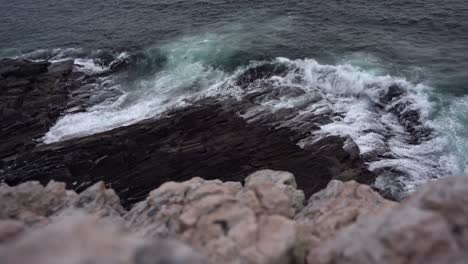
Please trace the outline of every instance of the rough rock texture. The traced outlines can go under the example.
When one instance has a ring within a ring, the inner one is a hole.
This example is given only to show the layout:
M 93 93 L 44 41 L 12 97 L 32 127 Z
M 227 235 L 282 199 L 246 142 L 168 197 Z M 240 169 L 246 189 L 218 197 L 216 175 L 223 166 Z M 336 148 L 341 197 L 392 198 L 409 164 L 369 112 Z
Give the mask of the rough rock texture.
M 64 183 L 50 182 L 47 186 L 43 186 L 37 182 L 26 182 L 15 187 L 11 187 L 6 185 L 0 185 L 0 209 L 0 219 L 12 219 L 24 222 L 29 225 L 32 225 L 47 221 L 48 217 L 49 217 L 64 209 L 72 198 L 77 196 L 73 191 L 66 191 Z
M 68 92 L 75 84 L 67 77 L 72 73 L 73 60 L 69 61 L 64 61 L 52 64 L 48 62 L 34 62 L 23 60 L 14 60 L 4 59 L 0 61 L 0 159 L 13 160 L 17 154 L 33 148 L 35 144 L 34 140 L 40 138 L 49 128 L 54 123 L 66 106 Z
M 369 217 L 389 208 L 396 206 L 396 203 L 386 200 L 368 186 L 359 184 L 353 181 L 343 183 L 339 181 L 333 180 L 328 184 L 327 188 L 315 194 L 310 198 L 306 207 L 295 217 L 301 246 L 306 251 L 310 250 L 319 246 L 326 240 L 331 239 L 342 229 L 354 223 L 360 219 Z
M 288 172 L 280 171 L 265 170 L 261 170 L 254 173 L 248 176 L 245 180 L 245 187 L 254 186 L 259 183 L 264 182 L 270 182 L 287 194 L 295 209 L 297 213 L 303 208 L 304 204 L 305 196 L 303 191 L 297 189 L 297 185 L 296 180 L 293 174 Z
M 63 263 L 64 259 L 76 261 L 67 263 L 289 263 L 327 264 L 405 263 L 466 263 L 468 242 L 468 177 L 448 178 L 429 184 L 400 204 L 385 200 L 367 186 L 352 182 L 332 181 L 324 190 L 313 195 L 302 209 L 297 208 L 302 193 L 294 187 L 294 177 L 286 172 L 263 170 L 248 176 L 244 185 L 238 182 L 226 182 L 196 178 L 180 183 L 168 182 L 151 192 L 145 201 L 136 204 L 129 212 L 121 207 L 118 196 L 102 183 L 97 183 L 80 194 L 65 190 L 64 184 L 53 182 L 44 187 L 37 183 L 27 183 L 14 187 L 0 186 L 0 259 L 6 263 Z M 92 216 L 81 217 L 76 211 Z M 174 239 L 181 242 L 168 242 L 167 239 Z M 188 244 L 192 249 L 188 248 L 180 243 Z
M 388 209 L 372 218 L 359 219 L 356 224 L 344 229 L 333 239 L 311 252 L 308 258 L 309 263 L 327 264 L 336 263 L 356 264 L 377 263 L 390 263 L 394 264 L 403 263 L 438 263 L 466 263 L 468 258 L 468 232 L 468 177 L 451 177 L 427 185 L 400 205 Z
M 0 178 L 12 186 L 28 180 L 36 180 L 45 184 L 51 179 L 67 183 L 67 187 L 80 192 L 96 182 L 102 180 L 111 186 L 117 192 L 125 207 L 143 199 L 150 191 L 168 181 L 186 181 L 197 175 L 206 179 L 220 179 L 224 181 L 241 181 L 252 172 L 267 168 L 290 171 L 297 176 L 297 184 L 308 196 L 325 187 L 330 180 L 351 172 L 355 179 L 364 183 L 373 183 L 374 175 L 368 172 L 361 160 L 351 155 L 343 149 L 344 139 L 337 137 L 328 137 L 311 144 L 306 148 L 301 148 L 296 144 L 300 137 L 297 133 L 287 128 L 273 129 L 266 125 L 248 123 L 236 114 L 235 108 L 226 109 L 227 105 L 207 100 L 203 104 L 171 112 L 169 117 L 156 120 L 149 120 L 130 126 L 78 139 L 37 147 L 32 151 L 19 156 L 14 161 L 5 164 L 3 174 L 0 170 Z
M 239 183 L 214 181 L 205 181 L 200 178 L 195 178 L 189 181 L 181 183 L 170 182 L 151 192 L 147 200 L 138 204 L 125 216 L 131 227 L 138 233 L 146 237 L 159 236 L 174 236 L 207 255 L 215 263 L 286 263 L 291 262 L 293 257 L 292 253 L 296 236 L 296 231 L 294 223 L 290 218 L 294 215 L 293 203 L 284 192 L 269 181 L 252 184 L 243 188 Z
M 120 205 L 119 199 L 113 190 L 105 188 L 104 183 L 97 183 L 79 194 L 65 190 L 63 183 L 50 182 L 45 188 L 36 182 L 28 182 L 15 187 L 4 185 L 0 187 L 0 220 L 18 221 L 8 223 L 0 221 L 0 238 L 16 237 L 23 242 L 13 243 L 11 257 L 18 253 L 17 249 L 31 247 L 32 255 L 25 255 L 26 260 L 42 249 L 29 240 L 38 242 L 40 235 L 32 235 L 23 241 L 20 231 L 14 225 L 24 223 L 29 230 L 48 225 L 55 226 L 58 219 L 69 216 L 75 216 L 78 210 L 99 219 L 99 223 L 124 228 L 131 231 L 136 236 L 149 240 L 157 238 L 175 238 L 191 246 L 208 257 L 211 263 L 290 263 L 294 261 L 294 248 L 296 241 L 296 227 L 293 219 L 297 206 L 298 197 L 304 197 L 302 192 L 293 187 L 295 180 L 291 173 L 264 170 L 249 176 L 245 186 L 238 182 L 225 182 L 196 178 L 180 183 L 168 182 L 150 193 L 146 200 L 137 204 L 129 211 L 125 211 Z M 56 255 L 57 261 L 81 250 L 88 250 L 87 245 L 82 249 L 78 245 L 89 239 L 89 247 L 95 248 L 104 247 L 128 247 L 120 244 L 105 244 L 111 241 L 103 232 L 104 241 L 95 241 L 94 235 L 86 239 L 87 234 L 95 232 L 95 227 L 79 224 L 65 227 L 70 230 L 56 240 L 73 240 L 63 250 L 59 250 L 60 244 L 43 245 L 45 252 L 59 251 L 63 253 Z M 37 232 L 42 236 L 54 237 L 61 229 L 50 227 L 47 231 Z M 108 260 L 118 263 L 132 254 L 132 250 L 126 249 L 115 259 Z M 91 251 L 83 255 L 93 261 L 105 256 L 97 255 L 98 251 Z M 84 235 L 73 238 L 81 229 Z M 24 259 L 11 258 L 17 262 Z M 78 247 L 76 252 L 70 248 Z
M 49 223 L 51 218 L 59 215 L 68 213 L 67 210 L 73 212 L 77 209 L 84 211 L 97 217 L 110 219 L 116 221 L 125 213 L 121 205 L 118 197 L 112 189 L 106 189 L 102 182 L 97 183 L 84 191 L 78 195 L 73 191 L 65 190 L 65 184 L 52 181 L 44 187 L 38 182 L 26 182 L 15 187 L 11 187 L 4 184 L 0 186 L 0 220 L 12 219 L 22 222 L 29 226 L 42 225 Z
M 199 264 L 206 263 L 203 257 L 181 243 L 169 240 L 147 240 L 135 237 L 124 233 L 113 226 L 104 225 L 97 222 L 93 218 L 75 214 L 74 216 L 58 220 L 45 228 L 36 230 L 18 238 L 4 247 L 0 247 L 0 258 L 2 264 L 34 263 L 39 264 L 60 264 L 64 263 L 73 264 L 177 264 L 192 263 Z
M 145 198 L 150 191 L 168 181 L 186 181 L 197 175 L 207 179 L 220 179 L 224 181 L 243 181 L 247 175 L 257 170 L 268 168 L 289 171 L 297 176 L 297 185 L 309 196 L 325 187 L 331 179 L 349 180 L 353 179 L 366 184 L 374 183 L 375 175 L 369 172 L 360 156 L 345 148 L 345 143 L 349 140 L 334 136 L 324 137 L 301 145 L 301 140 L 311 136 L 311 132 L 318 129 L 318 124 L 330 122 L 330 116 L 305 116 L 311 122 L 294 121 L 290 110 L 272 111 L 267 109 L 255 110 L 264 102 L 279 96 L 286 97 L 304 93 L 300 88 L 284 87 L 280 89 L 271 89 L 247 94 L 243 100 L 212 98 L 203 99 L 186 108 L 168 111 L 159 120 L 149 119 L 127 127 L 121 127 L 107 132 L 45 146 L 35 141 L 43 136 L 64 110 L 70 111 L 87 105 L 89 100 L 102 100 L 106 98 L 91 99 L 86 87 L 97 85 L 99 77 L 73 71 L 73 61 L 64 61 L 59 63 L 35 62 L 20 60 L 5 60 L 0 63 L 0 181 L 13 185 L 33 180 L 46 184 L 51 180 L 65 182 L 68 188 L 80 192 L 99 181 L 104 181 L 116 191 L 126 207 Z M 276 65 L 270 65 L 249 70 L 239 78 L 239 82 L 256 82 L 260 79 L 282 73 L 285 69 Z M 116 73 L 112 70 L 103 74 Z

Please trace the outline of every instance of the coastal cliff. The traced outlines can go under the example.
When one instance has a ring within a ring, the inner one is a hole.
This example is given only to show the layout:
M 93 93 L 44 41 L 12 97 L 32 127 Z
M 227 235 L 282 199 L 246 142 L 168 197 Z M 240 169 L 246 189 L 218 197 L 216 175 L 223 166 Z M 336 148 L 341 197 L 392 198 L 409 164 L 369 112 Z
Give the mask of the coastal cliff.
M 3 73 L 0 85 L 1 95 L 15 103 L 3 99 L 2 112 L 15 114 L 2 115 L 2 138 L 0 144 L 0 181 L 13 185 L 32 180 L 46 184 L 51 180 L 65 182 L 69 188 L 79 192 L 99 181 L 103 181 L 117 192 L 126 207 L 145 198 L 150 191 L 167 181 L 181 181 L 188 180 L 195 176 L 226 181 L 241 181 L 250 173 L 264 168 L 289 171 L 296 175 L 299 187 L 309 196 L 325 187 L 331 179 L 354 180 L 371 185 L 376 177 L 366 168 L 355 143 L 349 138 L 330 136 L 318 138 L 302 147 L 297 145 L 305 138 L 310 138 L 311 131 L 319 127 L 299 124 L 287 127 L 279 125 L 279 120 L 292 118 L 289 112 L 260 113 L 250 118 L 243 118 L 240 114 L 257 105 L 255 101 L 278 91 L 273 91 L 253 94 L 241 101 L 230 99 L 220 101 L 213 98 L 204 98 L 189 106 L 168 111 L 158 118 L 145 120 L 135 124 L 118 128 L 105 132 L 44 145 L 40 139 L 75 98 L 78 88 L 89 82 L 96 82 L 98 77 L 72 71 L 73 64 L 66 61 L 58 63 L 42 63 L 7 60 L 0 64 Z M 271 73 L 269 68 L 252 72 L 247 72 L 239 81 L 246 82 Z M 326 114 L 308 117 L 326 123 L 330 117 Z M 284 89 L 282 97 L 299 91 L 292 89 Z M 61 100 L 48 100 L 60 96 Z
M 44 138 L 51 127 L 67 113 L 87 111 L 82 105 L 88 98 L 87 85 L 102 82 L 108 72 L 92 75 L 77 70 L 74 61 L 42 62 L 9 59 L 0 61 L 0 258 L 5 264 L 22 263 L 241 263 L 464 263 L 468 241 L 465 234 L 468 224 L 466 201 L 468 186 L 466 178 L 453 177 L 428 184 L 399 204 L 401 189 L 377 189 L 375 183 L 379 171 L 371 171 L 367 164 L 389 153 L 376 151 L 361 155 L 359 147 L 352 138 L 316 133 L 320 127 L 340 117 L 340 113 L 331 111 L 313 113 L 285 108 L 275 111 L 264 108 L 261 103 L 277 98 L 293 98 L 305 94 L 304 90 L 294 86 L 271 87 L 267 79 L 273 76 L 283 76 L 287 69 L 281 65 L 267 64 L 245 70 L 236 80 L 236 85 L 247 91 L 252 84 L 263 89 L 251 91 L 241 98 L 209 96 L 190 101 L 186 106 L 168 109 L 158 116 L 98 133 L 78 135 L 48 143 Z M 406 91 L 393 84 L 384 89 L 372 106 L 375 110 L 387 109 L 410 137 L 405 138 L 407 144 L 416 145 L 432 136 L 432 131 L 420 122 L 420 113 L 401 102 Z M 112 73 L 126 72 L 127 62 L 121 61 L 107 65 Z M 387 169 L 387 175 L 401 175 L 397 170 Z

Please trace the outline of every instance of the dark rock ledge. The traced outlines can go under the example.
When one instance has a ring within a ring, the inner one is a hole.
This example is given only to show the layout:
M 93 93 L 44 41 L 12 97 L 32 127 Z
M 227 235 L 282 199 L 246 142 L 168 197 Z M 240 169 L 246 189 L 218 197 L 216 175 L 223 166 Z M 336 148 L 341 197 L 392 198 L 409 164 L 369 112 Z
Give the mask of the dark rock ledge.
M 5 59 L 0 61 L 0 159 L 8 158 L 13 159 L 15 155 L 23 152 L 32 149 L 35 145 L 33 140 L 43 135 L 56 120 L 66 107 L 68 91 L 76 84 L 71 77 L 73 61 L 71 60 L 53 64 L 46 62 L 34 62 L 23 60 L 13 60 Z
M 337 137 L 327 137 L 301 148 L 296 145 L 305 135 L 298 130 L 283 127 L 277 128 L 265 123 L 264 119 L 248 122 L 239 116 L 238 112 L 252 103 L 247 100 L 240 102 L 228 100 L 221 102 L 211 99 L 202 100 L 187 108 L 171 111 L 163 118 L 156 120 L 148 120 L 129 126 L 98 134 L 48 145 L 38 145 L 33 142 L 46 132 L 66 106 L 67 92 L 77 87 L 81 77 L 71 72 L 72 64 L 66 61 L 60 64 L 36 63 L 24 61 L 1 61 L 0 70 L 3 77 L 0 81 L 1 104 L 0 180 L 10 185 L 15 185 L 28 181 L 35 180 L 45 183 L 54 180 L 65 182 L 68 188 L 80 191 L 99 181 L 103 181 L 117 192 L 125 206 L 141 200 L 151 191 L 167 181 L 185 181 L 195 176 L 226 181 L 241 181 L 251 172 L 265 168 L 290 171 L 297 176 L 298 186 L 308 196 L 324 188 L 331 179 L 349 180 L 354 179 L 362 183 L 371 184 L 375 177 L 367 170 L 358 154 L 343 149 L 344 139 Z M 11 99 L 18 103 L 9 103 Z

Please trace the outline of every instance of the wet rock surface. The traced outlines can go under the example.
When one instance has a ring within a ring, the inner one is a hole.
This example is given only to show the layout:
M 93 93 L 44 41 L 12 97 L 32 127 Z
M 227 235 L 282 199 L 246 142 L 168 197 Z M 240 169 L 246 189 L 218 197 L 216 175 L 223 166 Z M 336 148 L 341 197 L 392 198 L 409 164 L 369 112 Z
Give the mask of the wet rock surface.
M 65 182 L 67 186 L 79 192 L 101 180 L 112 186 L 127 206 L 143 199 L 149 191 L 170 180 L 183 181 L 197 175 L 209 179 L 217 179 L 221 173 L 222 180 L 242 180 L 251 172 L 266 168 L 290 171 L 296 175 L 299 188 L 303 190 L 307 197 L 323 188 L 333 179 L 346 181 L 353 180 L 368 184 L 374 183 L 376 173 L 391 179 L 405 173 L 391 168 L 380 168 L 373 173 L 368 171 L 365 163 L 378 160 L 389 155 L 389 146 L 385 144 L 392 136 L 385 137 L 382 148 L 361 154 L 359 148 L 352 139 L 318 133 L 319 127 L 344 117 L 330 109 L 317 115 L 308 110 L 320 98 L 296 86 L 278 86 L 271 83 L 276 77 L 285 75 L 290 69 L 281 64 L 267 64 L 250 68 L 238 76 L 237 82 L 244 94 L 241 100 L 230 98 L 207 98 L 196 101 L 186 108 L 166 111 L 158 120 L 151 119 L 102 133 L 47 145 L 37 142 L 61 114 L 79 112 L 117 91 L 105 89 L 106 78 L 111 74 L 128 70 L 128 60 L 116 61 L 122 64 L 101 73 L 89 75 L 79 69 L 74 71 L 79 65 L 73 65 L 73 60 L 54 63 L 17 60 L 4 60 L 0 65 L 2 93 L 5 97 L 6 106 L 2 107 L 2 141 L 0 145 L 0 181 L 15 185 L 30 180 L 36 180 L 45 184 L 51 179 Z M 419 111 L 408 111 L 410 102 L 404 101 L 406 91 L 394 84 L 383 92 L 375 107 L 393 113 L 408 133 L 408 144 L 417 144 L 430 137 L 431 131 L 421 125 Z M 268 104 L 280 98 L 289 98 L 295 102 L 294 108 L 271 109 Z M 397 186 L 390 190 L 381 190 L 390 198 L 401 198 L 402 189 Z M 105 91 L 101 97 L 89 94 L 101 81 Z M 9 104 L 10 92 L 19 104 Z
M 459 263 L 465 263 L 468 244 L 466 199 L 468 187 L 466 178 L 453 178 L 430 184 L 399 205 L 383 198 L 367 185 L 374 183 L 375 174 L 368 171 L 364 162 L 379 158 L 379 151 L 362 156 L 356 143 L 350 138 L 315 134 L 319 127 L 341 117 L 339 113 L 328 111 L 318 114 L 286 108 L 274 109 L 265 104 L 276 98 L 308 97 L 303 106 L 295 105 L 299 109 L 306 109 L 315 99 L 301 88 L 288 86 L 272 87 L 265 78 L 283 75 L 286 69 L 272 64 L 250 69 L 239 77 L 239 86 L 247 92 L 242 100 L 211 98 L 198 99 L 188 107 L 170 110 L 157 119 L 150 119 L 106 132 L 46 145 L 38 141 L 64 111 L 86 102 L 86 84 L 94 84 L 99 77 L 73 72 L 73 60 L 54 63 L 16 60 L 0 61 L 0 108 L 1 112 L 0 171 L 0 258 L 8 263 L 198 263 Z M 375 105 L 376 110 L 384 108 L 394 114 L 405 130 L 416 137 L 408 137 L 408 144 L 416 144 L 430 137 L 430 132 L 421 125 L 419 111 L 408 111 L 403 90 L 391 85 Z M 262 86 L 260 90 L 249 92 L 250 86 Z M 116 70 L 123 70 L 127 65 L 114 66 Z
M 52 179 L 66 183 L 69 188 L 81 191 L 95 182 L 103 180 L 115 190 L 127 205 L 143 199 L 149 191 L 168 181 L 184 181 L 198 175 L 207 179 L 220 179 L 226 181 L 242 181 L 248 174 L 257 170 L 267 168 L 290 171 L 296 175 L 299 188 L 309 195 L 323 188 L 332 179 L 350 173 L 359 181 L 366 183 L 372 183 L 374 176 L 366 170 L 362 160 L 354 158 L 342 148 L 344 140 L 338 137 L 330 137 L 319 141 L 303 149 L 296 145 L 294 139 L 298 135 L 287 128 L 273 129 L 267 126 L 248 123 L 231 111 L 226 111 L 223 106 L 217 103 L 199 105 L 172 112 L 170 117 L 142 122 L 131 126 L 115 129 L 111 131 L 78 139 L 37 147 L 33 150 L 17 157 L 15 161 L 7 164 L 1 177 L 8 184 L 15 185 L 25 181 L 36 180 L 45 183 Z
M 55 63 L 43 62 L 34 62 L 23 60 L 16 60 L 4 59 L 0 61 L 0 159 L 14 160 L 15 155 L 34 148 L 35 144 L 34 140 L 43 136 L 66 108 L 67 101 L 67 97 L 69 90 L 74 88 L 76 84 L 69 77 L 72 72 L 73 60 Z
M 274 112 L 266 111 L 256 113 L 254 117 L 241 116 L 267 97 L 277 96 L 270 93 L 251 95 L 248 100 L 239 101 L 231 99 L 221 101 L 210 98 L 203 99 L 188 107 L 167 112 L 162 118 L 156 120 L 150 119 L 125 127 L 121 127 L 107 132 L 47 145 L 35 144 L 30 136 L 18 134 L 22 141 L 29 142 L 28 148 L 12 149 L 15 154 L 1 159 L 0 180 L 11 185 L 33 180 L 45 184 L 51 180 L 65 182 L 67 187 L 79 192 L 99 181 L 104 181 L 116 191 L 126 206 L 141 200 L 153 189 L 168 181 L 184 181 L 198 175 L 207 179 L 220 179 L 226 181 L 242 181 L 248 174 L 257 170 L 267 168 L 290 171 L 297 176 L 297 184 L 308 196 L 325 187 L 331 179 L 354 179 L 363 183 L 371 184 L 374 180 L 375 176 L 367 170 L 360 156 L 343 148 L 346 139 L 334 136 L 325 137 L 302 148 L 298 146 L 301 139 L 307 136 L 314 127 L 302 128 L 299 123 L 288 127 L 278 125 L 280 120 L 290 118 L 287 111 Z M 66 61 L 58 65 L 54 64 L 44 66 L 35 72 L 35 79 L 45 73 L 49 81 L 54 75 L 56 83 L 62 81 L 70 65 Z M 43 134 L 49 126 L 37 130 L 27 124 L 32 119 L 28 116 L 26 121 L 16 120 L 36 137 Z M 274 92 L 286 96 L 300 92 L 286 87 Z M 265 74 L 261 68 L 246 74 L 254 79 Z M 15 141 L 15 136 L 10 132 L 5 137 L 5 145 Z M 80 75 L 78 82 L 93 81 Z M 47 114 L 51 109 L 41 109 L 41 114 Z M 31 113 L 27 108 L 21 108 L 24 113 Z M 69 79 L 74 80 L 75 76 L 70 74 Z M 58 83 L 56 87 L 63 87 L 62 83 Z M 10 152 L 4 150 L 4 155 Z

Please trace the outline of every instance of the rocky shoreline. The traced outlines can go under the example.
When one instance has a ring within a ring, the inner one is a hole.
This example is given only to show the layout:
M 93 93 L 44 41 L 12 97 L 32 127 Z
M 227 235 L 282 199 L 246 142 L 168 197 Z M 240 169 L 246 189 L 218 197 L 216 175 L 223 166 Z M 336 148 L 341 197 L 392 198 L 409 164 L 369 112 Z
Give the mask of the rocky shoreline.
M 145 120 L 104 132 L 47 144 L 40 142 L 44 135 L 59 118 L 86 96 L 86 84 L 98 83 L 100 78 L 109 73 L 90 75 L 76 70 L 72 59 L 54 63 L 21 60 L 0 60 L 0 255 L 3 263 L 174 263 L 427 263 L 465 263 L 468 240 L 468 211 L 467 205 L 468 181 L 464 178 L 450 178 L 429 184 L 400 204 L 394 202 L 399 191 L 378 191 L 371 189 L 377 174 L 368 170 L 366 163 L 386 153 L 362 154 L 353 139 L 327 135 L 317 136 L 311 132 L 319 130 L 319 125 L 328 123 L 340 113 L 328 112 L 317 115 L 286 110 L 270 111 L 262 107 L 262 102 L 279 97 L 293 97 L 305 91 L 292 87 L 271 88 L 264 78 L 273 75 L 282 75 L 285 69 L 272 64 L 249 69 L 238 78 L 237 85 L 245 90 L 250 85 L 261 85 L 263 90 L 249 93 L 239 101 L 233 98 L 201 98 L 184 108 L 170 109 L 157 118 Z M 407 111 L 404 105 L 394 104 L 390 109 L 411 136 L 408 143 L 415 144 L 430 137 L 432 132 L 420 123 L 418 111 Z M 374 107 L 383 108 L 405 92 L 392 85 Z M 125 71 L 125 62 L 109 66 L 110 72 Z
M 260 113 L 250 118 L 243 118 L 238 115 L 255 106 L 255 101 L 271 95 L 265 92 L 253 94 L 241 101 L 227 99 L 221 102 L 212 98 L 203 99 L 188 107 L 169 111 L 160 119 L 150 119 L 128 126 L 97 134 L 46 145 L 36 143 L 59 116 L 59 112 L 67 107 L 67 95 L 84 83 L 94 81 L 93 77 L 72 71 L 73 64 L 67 61 L 56 64 L 21 61 L 8 61 L 0 63 L 3 78 L 0 82 L 1 94 L 14 94 L 18 104 L 6 104 L 1 107 L 3 112 L 13 111 L 24 116 L 22 119 L 3 115 L 2 129 L 0 181 L 13 185 L 32 180 L 46 184 L 51 180 L 65 182 L 69 188 L 79 192 L 99 181 L 103 181 L 117 192 L 126 207 L 141 200 L 153 189 L 168 181 L 182 181 L 198 176 L 208 179 L 219 179 L 225 181 L 242 181 L 248 174 L 261 169 L 288 170 L 297 176 L 299 188 L 305 191 L 307 197 L 325 187 L 331 179 L 353 180 L 370 185 L 375 179 L 375 175 L 367 170 L 356 146 L 352 140 L 333 136 L 324 137 L 301 148 L 297 144 L 309 135 L 314 128 L 275 126 L 275 120 L 290 118 L 287 113 Z M 267 69 L 259 69 L 255 72 L 247 72 L 239 81 L 253 80 L 266 74 Z M 49 96 L 55 97 L 56 90 L 51 90 L 50 83 L 42 84 L 42 78 L 52 82 L 62 96 L 60 101 L 49 101 Z M 29 82 L 28 86 L 11 86 L 10 83 L 22 83 L 23 78 Z M 37 101 L 49 108 L 35 108 Z M 34 122 L 43 125 L 35 127 L 27 125 Z M 298 92 L 293 90 L 284 90 L 284 94 Z M 319 116 L 315 119 L 327 120 L 327 116 Z M 53 115 L 43 116 L 52 110 Z M 30 99 L 31 92 L 36 95 Z M 40 110 L 41 116 L 35 113 Z

